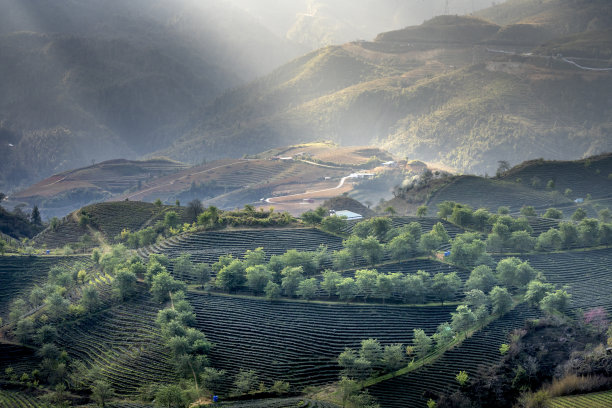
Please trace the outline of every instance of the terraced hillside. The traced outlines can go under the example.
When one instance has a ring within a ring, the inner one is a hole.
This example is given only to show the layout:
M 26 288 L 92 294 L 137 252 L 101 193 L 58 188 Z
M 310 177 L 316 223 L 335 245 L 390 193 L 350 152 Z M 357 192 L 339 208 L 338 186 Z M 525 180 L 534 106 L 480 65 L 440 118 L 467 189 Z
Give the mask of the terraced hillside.
M 4 256 L 0 258 L 0 315 L 6 322 L 10 302 L 15 298 L 27 294 L 34 285 L 42 283 L 46 281 L 48 272 L 51 267 L 58 265 L 60 266 L 72 264 L 76 262 L 87 262 L 90 258 L 79 256 L 62 257 L 48 256 Z
M 267 256 L 282 254 L 289 249 L 296 249 L 302 251 L 314 251 L 322 244 L 327 245 L 329 251 L 342 249 L 342 239 L 316 229 L 298 228 L 287 228 L 285 229 L 253 229 L 243 230 L 209 231 L 175 237 L 158 244 L 139 250 L 140 255 L 146 257 L 152 253 L 163 253 L 172 258 L 176 257 L 182 253 L 187 252 L 191 254 L 192 261 L 202 263 L 215 263 L 221 255 L 230 254 L 240 258 L 247 250 L 252 250 L 262 246 Z
M 454 180 L 434 193 L 427 203 L 430 212 L 436 213 L 438 204 L 444 201 L 454 201 L 469 205 L 475 209 L 486 208 L 495 213 L 500 206 L 509 206 L 511 213 L 517 213 L 524 206 L 533 206 L 539 210 L 566 204 L 573 204 L 570 200 L 562 195 L 543 190 L 537 190 L 512 182 L 489 179 L 473 176 L 462 176 Z
M 424 398 L 424 393 L 428 392 L 441 393 L 459 388 L 454 376 L 460 371 L 466 371 L 471 379 L 479 374 L 479 368 L 483 366 L 491 366 L 501 359 L 499 348 L 501 344 L 507 342 L 507 336 L 513 330 L 523 326 L 525 319 L 537 317 L 537 312 L 524 305 L 520 305 L 500 319 L 497 320 L 467 339 L 459 346 L 448 351 L 434 363 L 407 374 L 380 383 L 368 388 L 369 392 L 378 399 L 381 407 L 386 408 L 424 407 L 429 398 Z
M 531 255 L 524 257 L 536 269 L 542 272 L 549 282 L 560 286 L 569 285 L 569 291 L 572 295 L 572 309 L 582 308 L 584 310 L 600 306 L 612 313 L 612 273 L 612 248 L 587 251 L 576 251 L 560 253 Z
M 9 380 L 5 370 L 9 367 L 13 368 L 13 373 L 17 374 L 18 378 L 24 373 L 30 374 L 33 370 L 39 368 L 40 359 L 35 354 L 35 349 L 18 345 L 4 343 L 0 343 L 0 367 L 4 367 L 0 372 L 0 379 L 5 380 Z
M 248 401 L 231 402 L 215 404 L 216 407 L 239 408 L 338 408 L 338 406 L 331 403 L 299 398 L 287 398 L 285 399 L 268 399 L 261 401 L 256 400 Z
M 612 391 L 608 391 L 604 392 L 592 393 L 581 395 L 577 395 L 554 398 L 547 404 L 551 408 L 607 408 L 612 406 Z
M 27 394 L 21 392 L 13 391 L 8 391 L 0 390 L 0 408 L 45 408 L 47 404 Z
M 339 370 L 335 358 L 346 347 L 357 347 L 362 339 L 376 338 L 383 344 L 402 343 L 407 344 L 412 340 L 412 328 L 422 328 L 430 335 L 440 323 L 448 320 L 454 307 L 423 307 L 342 305 L 260 300 L 216 295 L 193 294 L 188 295 L 197 315 L 197 325 L 215 345 L 208 356 L 215 367 L 225 369 L 234 375 L 239 368 L 252 369 L 268 384 L 276 380 L 288 381 L 293 387 L 300 389 L 307 385 L 319 385 L 336 381 Z
M 121 304 L 91 317 L 67 324 L 61 328 L 59 335 L 59 346 L 67 351 L 72 358 L 100 368 L 102 375 L 112 386 L 120 396 L 136 396 L 139 387 L 146 384 L 168 383 L 176 380 L 176 374 L 169 361 L 168 349 L 164 346 L 160 331 L 155 322 L 156 315 L 161 306 L 148 300 L 148 297 L 142 297 L 131 302 Z

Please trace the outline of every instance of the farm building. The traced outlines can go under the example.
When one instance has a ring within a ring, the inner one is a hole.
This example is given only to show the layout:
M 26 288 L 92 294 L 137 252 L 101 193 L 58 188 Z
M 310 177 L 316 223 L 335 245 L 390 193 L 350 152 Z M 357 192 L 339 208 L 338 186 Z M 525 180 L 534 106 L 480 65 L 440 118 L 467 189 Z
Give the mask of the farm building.
M 341 217 L 346 217 L 347 220 L 357 220 L 365 218 L 360 214 L 348 210 L 344 210 L 336 211 L 331 210 L 329 215 L 335 215 Z
M 349 175 L 348 178 L 356 179 L 371 178 L 372 178 L 376 175 L 373 173 L 353 173 Z

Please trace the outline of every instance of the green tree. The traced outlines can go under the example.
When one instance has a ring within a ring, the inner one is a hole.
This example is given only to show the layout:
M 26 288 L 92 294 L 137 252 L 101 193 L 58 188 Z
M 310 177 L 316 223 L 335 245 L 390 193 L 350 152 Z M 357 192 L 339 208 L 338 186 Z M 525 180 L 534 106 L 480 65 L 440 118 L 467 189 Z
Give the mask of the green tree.
M 96 380 L 91 387 L 92 399 L 101 407 L 105 407 L 107 402 L 114 397 L 115 393 L 114 390 L 108 382 L 101 380 Z
M 438 204 L 438 212 L 437 214 L 438 218 L 447 219 L 452 213 L 455 206 L 455 203 L 450 201 L 445 201 L 443 202 Z
M 18 320 L 15 330 L 15 335 L 20 343 L 25 345 L 31 343 L 33 339 L 34 327 L 34 320 L 30 317 L 26 317 Z
M 179 291 L 183 291 L 187 288 L 184 282 L 176 280 L 167 272 L 163 272 L 156 275 L 153 279 L 150 291 L 153 297 L 153 299 L 159 302 L 163 302 L 170 299 L 172 293 Z
M 473 211 L 470 207 L 459 204 L 456 204 L 453 209 L 453 211 L 450 217 L 450 221 L 457 225 L 464 226 L 468 226 L 472 224 L 472 217 Z
M 250 370 L 240 369 L 239 373 L 235 376 L 234 385 L 234 389 L 235 393 L 240 394 L 245 394 L 255 389 L 259 382 L 258 376 L 254 370 Z
M 225 370 L 220 370 L 210 367 L 205 367 L 200 375 L 200 382 L 203 388 L 207 391 L 209 395 L 214 395 L 221 387 L 223 383 L 224 379 L 227 374 Z
M 42 221 L 39 209 L 38 210 L 38 206 L 35 205 L 33 208 L 31 215 L 31 220 L 32 224 L 39 226 L 42 225 Z
M 273 273 L 264 265 L 258 264 L 260 265 L 250 266 L 246 268 L 246 278 L 247 286 L 256 293 L 260 293 L 264 291 L 265 288 L 269 281 L 273 280 Z
M 266 298 L 271 300 L 279 298 L 281 294 L 281 290 L 280 285 L 274 282 L 270 281 L 269 281 L 266 286 L 264 290 L 264 291 Z
M 376 287 L 376 293 L 383 301 L 384 304 L 386 300 L 392 296 L 394 286 L 390 276 L 386 274 L 380 273 L 377 278 Z
M 559 225 L 559 229 L 563 243 L 563 248 L 570 248 L 578 243 L 578 231 L 576 227 L 573 223 L 567 222 L 561 222 Z
M 172 384 L 160 386 L 155 394 L 155 403 L 162 407 L 173 408 L 183 408 L 187 406 L 189 402 L 187 397 L 178 385 Z
M 497 279 L 494 274 L 491 268 L 485 265 L 480 265 L 475 268 L 471 272 L 469 277 L 465 284 L 466 290 L 478 289 L 486 293 L 488 293 L 497 283 Z
M 456 380 L 461 387 L 465 386 L 467 383 L 469 379 L 469 378 L 468 374 L 464 371 L 460 371 L 455 377 Z
M 325 231 L 334 234 L 338 235 L 343 233 L 347 226 L 346 217 L 341 217 L 335 215 L 326 217 L 322 220 L 321 224 L 321 228 Z
M 41 346 L 48 343 L 54 343 L 58 336 L 57 330 L 54 326 L 48 325 L 44 325 L 37 330 L 36 329 L 36 334 L 34 338 L 35 343 Z
M 419 206 L 416 213 L 417 217 L 422 218 L 426 216 L 427 215 L 428 207 L 425 205 Z
M 200 285 L 201 289 L 204 289 L 204 286 L 210 281 L 211 275 L 211 268 L 209 264 L 205 263 L 199 263 L 194 265 L 194 275 L 197 279 L 197 280 Z
M 287 266 L 281 273 L 282 277 L 281 282 L 281 286 L 286 296 L 290 297 L 294 297 L 299 286 L 300 282 L 304 280 L 303 272 L 303 268 L 301 266 L 295 267 L 291 267 Z
M 506 258 L 499 261 L 496 268 L 497 273 L 497 277 L 500 283 L 507 287 L 519 286 L 518 278 L 517 277 L 518 271 L 518 267 L 521 263 L 521 260 L 515 257 Z
M 343 270 L 349 268 L 353 263 L 353 257 L 348 249 L 344 249 L 339 251 L 334 251 L 332 258 L 332 262 L 334 269 L 339 270 Z
M 266 255 L 263 247 L 259 247 L 254 250 L 247 250 L 244 256 L 244 262 L 246 267 L 261 265 L 265 264 Z
M 303 213 L 301 217 L 303 222 L 308 225 L 317 225 L 322 223 L 323 217 L 315 212 L 315 211 L 310 210 L 308 211 Z
M 100 307 L 101 303 L 98 291 L 95 286 L 89 285 L 91 286 L 86 286 L 83 290 L 82 296 L 80 302 L 86 312 L 87 313 L 91 313 L 95 311 Z
M 524 299 L 532 306 L 537 306 L 540 302 L 546 295 L 548 293 L 554 289 L 554 286 L 551 284 L 545 283 L 535 280 L 533 280 L 528 284 Z
M 180 221 L 180 219 L 178 215 L 175 211 L 169 211 L 165 214 L 164 219 L 164 225 L 167 227 L 171 228 L 175 228 L 179 225 Z
M 414 351 L 418 358 L 422 358 L 428 354 L 431 349 L 432 345 L 432 341 L 431 337 L 427 336 L 425 332 L 421 329 L 413 329 L 413 341 Z
M 601 224 L 600 229 L 599 238 L 600 244 L 608 246 L 612 244 L 612 224 Z
M 417 247 L 417 243 L 413 236 L 409 233 L 405 233 L 395 237 L 386 245 L 386 249 L 389 253 L 392 259 L 395 260 L 400 261 L 404 259 L 407 259 L 415 255 Z
M 376 270 L 365 269 L 361 270 L 357 270 L 355 273 L 355 280 L 360 294 L 364 297 L 364 301 L 368 302 L 367 301 L 368 297 L 375 292 L 376 285 L 379 273 Z
M 492 313 L 502 315 L 506 313 L 511 309 L 513 304 L 513 300 L 507 289 L 497 286 L 491 290 L 491 292 L 489 295 L 492 306 Z
M 343 278 L 337 285 L 337 294 L 340 300 L 347 300 L 347 302 L 355 298 L 358 292 L 358 288 L 356 283 L 355 283 L 354 279 L 350 278 Z
M 475 266 L 476 261 L 485 253 L 485 243 L 480 240 L 478 234 L 472 233 L 465 233 L 457 236 L 453 241 L 451 247 L 451 253 L 450 260 L 458 266 L 470 268 Z
M 45 303 L 47 310 L 48 316 L 52 319 L 62 319 L 66 316 L 68 312 L 68 308 L 70 304 L 68 300 L 64 299 L 59 293 L 53 292 L 45 298 Z
M 451 300 L 455 295 L 461 286 L 461 280 L 455 271 L 448 274 L 440 273 L 436 274 L 433 279 L 432 286 L 432 290 L 437 296 L 443 304 L 445 300 Z
M 600 227 L 597 219 L 585 218 L 579 222 L 578 231 L 580 241 L 583 246 L 596 246 L 599 242 L 599 231 Z
M 377 263 L 383 258 L 384 252 L 383 247 L 375 237 L 370 236 L 362 240 L 360 251 L 362 256 L 371 266 Z
M 359 352 L 359 356 L 364 359 L 368 361 L 373 367 L 379 366 L 381 364 L 383 356 L 383 350 L 378 340 L 370 338 L 371 339 L 365 339 L 361 341 L 361 347 Z
M 510 244 L 517 252 L 527 252 L 531 251 L 534 247 L 536 243 L 536 239 L 532 237 L 528 232 L 524 231 L 516 231 L 511 233 Z
M 465 293 L 464 303 L 469 306 L 472 310 L 476 310 L 482 306 L 486 306 L 489 302 L 487 295 L 482 291 L 478 289 L 472 289 Z
M 510 213 L 510 211 L 509 207 L 505 206 L 499 206 L 497 212 L 500 215 L 506 215 Z
M 215 283 L 217 287 L 231 292 L 241 287 L 245 283 L 246 279 L 246 274 L 243 262 L 239 260 L 232 260 L 229 264 L 225 266 L 218 272 Z
M 544 311 L 550 314 L 556 311 L 557 312 L 564 313 L 567 309 L 571 301 L 571 294 L 564 290 L 559 289 L 553 292 L 550 292 L 544 296 L 544 297 L 540 302 L 540 308 Z
M 455 333 L 451 326 L 448 322 L 444 322 L 437 327 L 436 333 L 433 334 L 432 338 L 436 343 L 439 348 L 449 343 L 453 340 Z
M 323 279 L 321 283 L 321 288 L 328 293 L 328 297 L 330 297 L 336 293 L 337 288 L 337 284 L 341 281 L 342 277 L 339 273 L 331 270 L 327 270 L 322 273 Z
M 305 279 L 300 282 L 297 289 L 296 294 L 300 297 L 307 300 L 314 298 L 318 289 L 318 284 L 316 278 L 311 278 L 309 279 Z
M 559 230 L 552 228 L 544 232 L 539 235 L 536 241 L 535 249 L 539 251 L 552 251 L 561 249 L 563 244 L 563 240 Z
M 488 210 L 484 208 L 480 208 L 473 213 L 472 218 L 472 223 L 475 229 L 480 231 L 484 231 L 488 228 L 491 215 Z
M 543 215 L 544 218 L 557 219 L 562 219 L 563 217 L 563 213 L 562 211 L 555 208 L 548 208 L 544 214 Z
M 527 217 L 536 217 L 537 215 L 534 207 L 532 206 L 523 206 L 520 211 L 520 214 Z
M 393 371 L 397 370 L 405 365 L 405 359 L 404 346 L 401 344 L 394 344 L 390 345 L 385 345 L 382 356 L 382 363 L 386 371 Z
M 572 215 L 571 217 L 572 221 L 578 222 L 582 220 L 587 217 L 587 213 L 585 209 L 581 207 L 579 207 Z
M 451 325 L 454 330 L 458 333 L 462 332 L 468 329 L 473 326 L 476 322 L 476 317 L 472 311 L 468 306 L 464 305 L 459 305 L 454 313 L 451 313 Z
M 203 206 L 200 200 L 196 199 L 195 199 L 188 203 L 188 205 L 186 211 L 187 216 L 188 216 L 191 221 L 192 222 L 196 222 L 198 217 L 203 211 Z
M 190 253 L 183 253 L 173 261 L 173 273 L 178 279 L 185 280 L 190 278 L 193 274 L 194 266 L 190 258 Z
M 610 223 L 612 220 L 612 213 L 609 208 L 607 208 L 600 210 L 598 213 L 599 220 L 603 223 Z

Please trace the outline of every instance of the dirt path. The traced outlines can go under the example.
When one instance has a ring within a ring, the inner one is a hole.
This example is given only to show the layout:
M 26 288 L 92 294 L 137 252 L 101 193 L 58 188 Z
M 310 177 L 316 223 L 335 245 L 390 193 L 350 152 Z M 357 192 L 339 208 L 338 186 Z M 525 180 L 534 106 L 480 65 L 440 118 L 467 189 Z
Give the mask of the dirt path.
M 324 192 L 335 190 L 342 188 L 344 186 L 345 182 L 350 176 L 346 176 L 341 179 L 339 183 L 336 187 L 325 189 L 310 191 L 306 191 L 308 192 L 280 196 L 272 198 L 267 198 L 266 197 L 265 202 L 270 204 L 274 204 L 275 202 L 271 200 L 288 198 L 289 197 L 295 197 L 314 194 Z

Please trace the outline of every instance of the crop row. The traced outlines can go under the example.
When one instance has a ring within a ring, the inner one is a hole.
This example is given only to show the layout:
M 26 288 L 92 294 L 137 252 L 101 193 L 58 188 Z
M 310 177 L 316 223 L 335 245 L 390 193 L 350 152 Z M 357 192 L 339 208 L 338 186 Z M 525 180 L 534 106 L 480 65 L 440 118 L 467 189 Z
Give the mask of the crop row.
M 134 395 L 139 387 L 148 383 L 164 383 L 175 379 L 175 373 L 170 365 L 166 347 L 163 343 L 159 329 L 154 322 L 159 306 L 148 301 L 143 297 L 136 302 L 125 303 L 91 317 L 66 325 L 60 330 L 59 343 L 72 357 L 100 367 L 102 374 L 109 380 L 119 395 Z
M 181 236 L 170 239 L 161 244 L 142 249 L 139 254 L 145 257 L 152 253 L 163 253 L 172 258 L 176 257 L 185 252 L 190 253 L 192 261 L 200 263 L 215 263 L 221 255 L 231 254 L 239 258 L 248 250 L 252 250 L 262 246 L 268 257 L 272 255 L 279 255 L 290 249 L 296 249 L 302 251 L 315 251 L 321 243 L 327 246 L 329 251 L 342 249 L 342 239 L 315 229 L 252 229 L 254 230 L 211 231 Z
M 612 406 L 612 391 L 593 393 L 582 395 L 577 395 L 555 398 L 549 401 L 548 406 L 551 408 L 608 408 Z
M 535 269 L 541 271 L 549 282 L 559 286 L 570 285 L 569 291 L 572 295 L 572 308 L 582 308 L 586 310 L 590 308 L 601 306 L 609 312 L 612 312 L 612 266 L 612 249 L 602 249 L 598 250 L 530 255 L 525 257 Z
M 153 217 L 158 210 L 154 204 L 142 202 L 124 201 L 119 202 L 114 202 L 95 204 L 82 209 L 89 215 L 93 224 L 97 226 L 107 238 L 112 239 L 117 235 L 125 228 L 134 231 L 139 229 L 148 221 Z
M 411 341 L 414 328 L 422 328 L 429 334 L 433 333 L 439 324 L 449 320 L 453 307 L 409 307 L 348 305 L 342 304 L 320 304 L 297 302 L 272 302 L 264 300 L 212 295 L 189 294 L 189 299 L 196 312 L 197 325 L 216 346 L 211 350 L 209 356 L 213 365 L 234 374 L 241 368 L 255 370 L 266 383 L 278 380 L 288 381 L 293 386 L 319 385 L 335 381 L 339 371 L 335 358 L 347 347 L 358 347 L 362 339 L 376 338 L 383 344 L 402 343 L 407 344 Z
M 75 262 L 89 259 L 85 257 L 65 257 L 43 256 L 7 256 L 5 257 L 0 257 L 0 316 L 6 321 L 10 302 L 17 297 L 27 295 L 29 291 L 34 285 L 42 283 L 46 280 L 49 269 L 54 266 L 66 266 Z
M 271 399 L 255 400 L 231 402 L 223 402 L 213 405 L 216 407 L 239 408 L 338 408 L 338 406 L 331 403 L 299 398 L 290 398 L 282 399 Z
M 33 397 L 21 392 L 9 391 L 0 390 L 0 408 L 34 408 L 45 407 L 48 405 L 40 401 Z
M 37 368 L 40 362 L 33 349 L 16 345 L 0 343 L 0 378 L 6 379 L 5 369 L 11 366 L 19 378 L 23 373 L 31 373 L 31 371 Z
M 470 378 L 476 378 L 480 375 L 482 367 L 490 366 L 501 360 L 499 348 L 502 343 L 506 343 L 508 334 L 513 330 L 523 326 L 525 319 L 537 317 L 537 313 L 525 305 L 520 306 L 476 333 L 464 341 L 461 345 L 450 350 L 433 363 L 409 373 L 377 384 L 368 388 L 369 392 L 376 398 L 382 407 L 425 407 L 427 399 L 423 397 L 425 392 L 442 393 L 457 389 L 458 385 L 455 379 L 456 374 L 460 371 L 466 371 Z
M 80 243 L 81 237 L 89 233 L 89 231 L 86 226 L 82 226 L 69 215 L 63 218 L 55 229 L 47 228 L 34 237 L 33 241 L 37 247 L 56 248 L 61 248 L 68 244 Z

